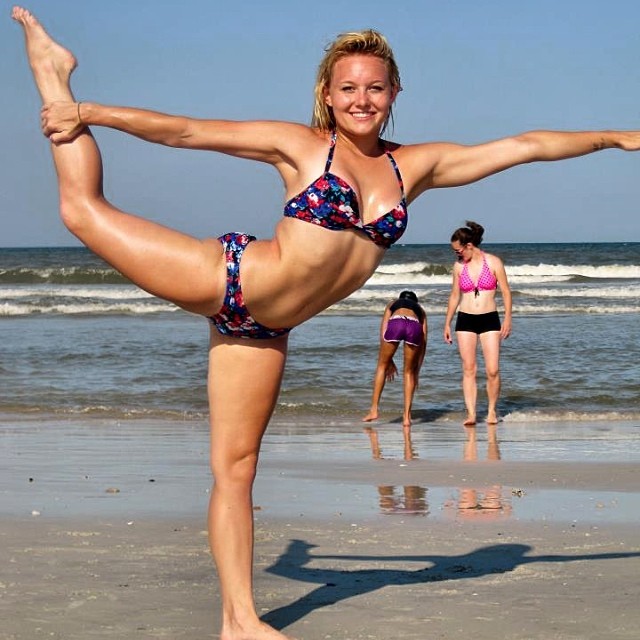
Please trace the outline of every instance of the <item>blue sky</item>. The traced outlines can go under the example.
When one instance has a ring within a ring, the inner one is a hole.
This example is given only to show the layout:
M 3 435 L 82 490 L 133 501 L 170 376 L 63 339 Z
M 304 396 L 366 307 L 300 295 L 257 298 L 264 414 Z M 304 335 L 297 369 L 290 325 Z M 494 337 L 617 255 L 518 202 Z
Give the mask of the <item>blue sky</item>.
M 325 46 L 338 32 L 374 27 L 389 38 L 400 66 L 404 90 L 396 104 L 395 142 L 446 140 L 470 144 L 537 128 L 579 130 L 640 128 L 640 3 L 636 0 L 404 0 L 324 0 L 245 0 L 239 3 L 210 0 L 32 0 L 25 4 L 80 61 L 72 85 L 78 99 L 143 107 L 201 117 L 309 121 L 315 72 Z M 427 193 L 411 206 L 406 242 L 446 242 L 452 230 L 469 218 L 484 224 L 486 242 L 593 241 L 640 241 L 640 155 L 608 150 L 580 159 L 517 168 L 470 186 Z M 203 238 L 235 229 L 268 238 L 282 213 L 283 187 L 272 167 L 210 153 L 169 149 L 144 143 L 117 132 L 95 129 L 105 162 L 105 194 L 119 207 Z M 61 246 L 78 244 L 58 220 L 56 183 L 47 145 L 38 128 L 39 101 L 25 61 L 21 30 L 9 19 L 12 2 L 1 1 L 0 31 L 0 120 L 4 125 L 0 171 L 0 246 Z

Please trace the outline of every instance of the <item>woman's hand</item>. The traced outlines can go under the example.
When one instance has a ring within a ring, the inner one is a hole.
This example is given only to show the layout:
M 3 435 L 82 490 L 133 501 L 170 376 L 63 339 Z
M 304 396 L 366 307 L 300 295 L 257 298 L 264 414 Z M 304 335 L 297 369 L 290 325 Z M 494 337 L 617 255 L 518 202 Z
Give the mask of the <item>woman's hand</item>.
M 60 101 L 46 104 L 41 108 L 41 126 L 43 133 L 52 143 L 57 144 L 71 141 L 77 137 L 85 127 L 81 120 L 80 113 L 80 103 Z
M 392 359 L 386 369 L 385 374 L 385 378 L 388 382 L 394 380 L 398 372 L 397 367 Z
M 615 134 L 617 138 L 615 142 L 615 146 L 626 151 L 636 151 L 640 150 L 640 131 L 620 131 Z
M 502 323 L 501 327 L 500 336 L 502 340 L 503 340 L 509 337 L 511 333 L 511 319 L 509 318 L 505 318 Z

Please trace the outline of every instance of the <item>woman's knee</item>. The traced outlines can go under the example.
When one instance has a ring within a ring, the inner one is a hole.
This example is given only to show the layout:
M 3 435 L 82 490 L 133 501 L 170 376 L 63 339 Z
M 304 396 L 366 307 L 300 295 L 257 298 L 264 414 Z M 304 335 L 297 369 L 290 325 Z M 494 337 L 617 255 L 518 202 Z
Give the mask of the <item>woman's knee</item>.
M 462 365 L 462 372 L 465 377 L 476 377 L 477 373 L 477 363 L 463 362 Z
M 409 360 L 405 358 L 403 370 L 403 376 L 405 380 L 411 381 L 412 384 L 416 384 L 419 373 L 419 363 L 417 359 Z
M 94 205 L 85 197 L 81 197 L 77 194 L 70 192 L 61 191 L 59 202 L 60 215 L 63 222 L 69 231 L 75 235 L 81 237 L 88 229 L 93 217 Z
M 210 464 L 212 474 L 217 484 L 221 484 L 228 483 L 236 485 L 252 485 L 256 474 L 258 459 L 258 453 L 253 451 L 246 453 L 234 452 L 236 453 L 212 452 Z
M 494 380 L 499 379 L 500 373 L 499 367 L 495 367 L 489 366 L 490 367 L 486 367 L 485 372 L 486 370 L 486 376 L 488 380 Z

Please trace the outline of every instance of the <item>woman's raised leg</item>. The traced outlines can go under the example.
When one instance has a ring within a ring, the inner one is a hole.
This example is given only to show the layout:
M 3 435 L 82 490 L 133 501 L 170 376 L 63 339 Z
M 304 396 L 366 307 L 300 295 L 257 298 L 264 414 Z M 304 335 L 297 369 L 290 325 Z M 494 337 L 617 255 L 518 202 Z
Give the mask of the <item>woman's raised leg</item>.
M 224 259 L 221 244 L 215 240 L 201 241 L 146 220 L 122 212 L 105 200 L 102 190 L 102 165 L 99 151 L 90 131 L 86 129 L 71 142 L 51 146 L 59 184 L 61 216 L 66 226 L 89 248 L 140 287 L 155 295 L 196 313 L 211 315 L 220 309 L 224 293 L 225 279 Z M 74 100 L 70 87 L 70 77 L 77 64 L 74 56 L 51 38 L 33 15 L 23 8 L 14 7 L 11 17 L 23 27 L 28 57 L 36 85 L 44 103 Z
M 212 327 L 208 381 L 211 429 L 211 464 L 214 481 L 209 508 L 209 541 L 219 577 L 222 597 L 222 623 L 221 640 L 285 640 L 285 636 L 259 620 L 255 609 L 252 580 L 254 543 L 252 489 L 256 471 L 261 441 L 277 400 L 286 359 L 287 336 L 268 340 L 231 339 L 220 335 Z

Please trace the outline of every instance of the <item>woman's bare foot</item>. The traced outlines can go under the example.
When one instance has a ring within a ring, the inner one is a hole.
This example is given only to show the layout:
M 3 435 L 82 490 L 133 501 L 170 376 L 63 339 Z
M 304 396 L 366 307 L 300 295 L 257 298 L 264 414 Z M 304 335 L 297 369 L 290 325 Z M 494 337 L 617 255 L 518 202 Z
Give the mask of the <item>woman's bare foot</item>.
M 468 416 L 466 420 L 463 422 L 463 426 L 468 427 L 475 426 L 476 424 L 476 420 L 475 416 Z
M 487 416 L 487 420 L 486 421 L 488 425 L 494 425 L 498 424 L 498 419 L 496 414 L 495 411 L 490 411 Z
M 35 17 L 27 10 L 16 5 L 12 11 L 12 18 L 23 27 L 25 37 L 27 54 L 37 87 L 44 102 L 51 102 L 57 100 L 70 100 L 70 95 L 68 86 L 70 75 L 78 64 L 72 53 L 54 41 Z
M 220 640 L 295 640 L 294 638 L 285 635 L 274 629 L 274 628 L 263 622 L 259 621 L 258 626 L 254 629 L 249 629 L 230 631 L 223 630 L 220 636 Z
M 379 416 L 379 411 L 375 410 L 372 409 L 362 420 L 362 421 L 367 422 L 369 422 L 377 420 Z

